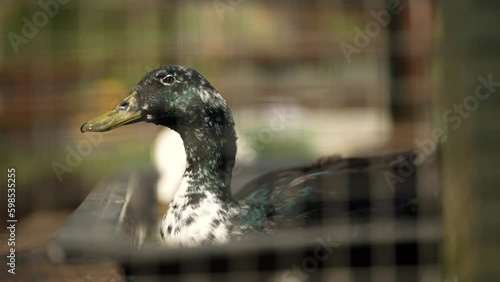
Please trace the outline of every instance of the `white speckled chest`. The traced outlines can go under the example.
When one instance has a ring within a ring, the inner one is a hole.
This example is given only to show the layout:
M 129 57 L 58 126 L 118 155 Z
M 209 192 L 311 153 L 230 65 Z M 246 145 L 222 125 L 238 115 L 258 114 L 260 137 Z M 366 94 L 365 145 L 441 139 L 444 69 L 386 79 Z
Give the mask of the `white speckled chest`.
M 221 200 L 217 198 L 215 194 L 206 190 L 204 186 L 199 189 L 205 193 L 197 194 L 191 192 L 188 188 L 193 184 L 189 175 L 186 175 L 182 181 L 180 187 L 162 220 L 160 227 L 160 233 L 165 244 L 172 246 L 193 246 L 205 243 L 223 243 L 229 240 L 229 230 L 228 223 L 230 219 L 238 211 L 233 207 L 226 210 Z

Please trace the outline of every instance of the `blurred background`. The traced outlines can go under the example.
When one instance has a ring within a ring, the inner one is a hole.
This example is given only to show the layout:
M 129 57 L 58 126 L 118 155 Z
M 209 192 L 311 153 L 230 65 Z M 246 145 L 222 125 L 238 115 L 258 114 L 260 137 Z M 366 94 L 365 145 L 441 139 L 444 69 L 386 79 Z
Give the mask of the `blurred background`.
M 257 156 L 279 156 L 292 159 L 313 159 L 326 154 L 346 155 L 389 148 L 393 150 L 413 147 L 416 134 L 424 135 L 430 127 L 430 116 L 434 91 L 433 70 L 437 64 L 435 53 L 439 28 L 433 1 L 417 1 L 404 10 L 402 3 L 396 6 L 398 12 L 381 21 L 373 13 L 380 13 L 385 1 L 315 1 L 307 3 L 248 1 L 219 2 L 185 1 L 132 1 L 39 1 L 9 1 L 5 3 L 0 16 L 3 37 L 0 51 L 1 93 L 0 108 L 2 161 L 4 166 L 15 166 L 18 171 L 18 190 L 19 216 L 38 209 L 71 208 L 77 206 L 99 180 L 124 167 L 152 166 L 150 151 L 155 137 L 162 128 L 154 125 L 129 126 L 105 134 L 83 135 L 78 129 L 87 120 L 114 107 L 147 72 L 161 65 L 178 64 L 190 66 L 204 75 L 227 100 L 235 116 L 238 132 Z
M 450 10 L 446 21 L 436 0 L 394 1 L 333 0 L 329 1 L 164 1 L 156 0 L 98 1 L 42 0 L 38 1 L 4 1 L 0 13 L 1 42 L 0 47 L 0 148 L 2 167 L 15 167 L 17 172 L 16 214 L 21 223 L 18 236 L 24 236 L 20 248 L 26 250 L 41 249 L 95 185 L 118 170 L 153 167 L 152 148 L 156 137 L 162 129 L 154 125 L 132 125 L 103 134 L 80 134 L 80 126 L 88 119 L 114 107 L 146 73 L 161 65 L 180 64 L 196 69 L 206 77 L 226 99 L 234 114 L 238 133 L 245 144 L 248 162 L 259 160 L 278 160 L 284 164 L 313 159 L 326 154 L 350 155 L 415 148 L 443 122 L 441 109 L 451 107 L 453 99 L 438 99 L 443 68 L 465 75 L 461 63 L 442 65 L 443 59 L 451 62 L 462 57 L 466 48 L 451 44 L 461 41 L 456 28 L 448 34 L 450 41 L 445 40 L 442 26 L 457 26 L 469 19 L 467 1 Z M 488 10 L 496 5 L 480 1 L 473 9 Z M 440 51 L 443 40 L 449 44 L 447 53 Z M 447 152 L 461 151 L 459 144 Z M 0 211 L 0 219 L 4 222 L 7 215 Z M 448 169 L 451 174 L 461 170 Z M 457 77 L 448 76 L 449 82 Z

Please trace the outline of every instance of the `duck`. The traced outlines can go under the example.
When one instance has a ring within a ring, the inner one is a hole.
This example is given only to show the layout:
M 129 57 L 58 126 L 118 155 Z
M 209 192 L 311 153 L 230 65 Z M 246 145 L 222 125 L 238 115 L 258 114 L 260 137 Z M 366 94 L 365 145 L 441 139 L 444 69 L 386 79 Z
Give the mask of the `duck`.
M 345 158 L 336 155 L 324 157 L 309 165 L 270 172 L 248 183 L 238 199 L 231 192 L 231 182 L 237 148 L 237 139 L 234 120 L 229 107 L 224 98 L 207 79 L 194 69 L 178 65 L 165 65 L 147 73 L 120 103 L 110 111 L 86 122 L 80 128 L 81 132 L 103 132 L 113 130 L 119 127 L 140 122 L 145 122 L 167 127 L 179 134 L 183 141 L 186 159 L 185 170 L 177 190 L 166 212 L 161 220 L 159 231 L 161 240 L 165 245 L 189 247 L 207 244 L 217 245 L 236 240 L 241 240 L 252 234 L 263 233 L 272 233 L 285 228 L 302 228 L 320 223 L 343 212 L 335 203 L 343 192 L 336 190 L 336 183 L 342 175 L 342 171 L 364 171 L 376 166 L 385 168 L 394 166 L 394 162 L 409 158 L 408 154 L 399 154 L 365 159 Z M 405 202 L 395 209 L 406 214 L 409 205 Z M 362 211 L 369 207 L 358 207 L 357 211 Z
M 155 169 L 158 174 L 155 185 L 156 194 L 156 198 L 159 204 L 166 207 L 172 200 L 181 182 L 185 170 L 186 162 L 186 156 L 182 140 L 178 133 L 168 128 L 164 128 L 158 133 L 153 144 L 151 151 L 151 156 Z

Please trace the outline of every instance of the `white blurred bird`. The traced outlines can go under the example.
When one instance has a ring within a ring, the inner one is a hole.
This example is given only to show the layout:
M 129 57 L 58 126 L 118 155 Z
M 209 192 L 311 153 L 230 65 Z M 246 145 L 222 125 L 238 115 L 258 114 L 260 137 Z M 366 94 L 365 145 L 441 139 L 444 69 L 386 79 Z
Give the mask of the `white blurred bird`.
M 177 132 L 166 127 L 160 131 L 154 143 L 152 150 L 152 158 L 159 175 L 156 191 L 158 201 L 163 204 L 169 204 L 172 200 L 176 192 L 180 185 L 186 166 L 186 155 L 182 139 Z M 237 141 L 238 148 L 236 156 L 236 163 L 242 165 L 248 165 L 254 162 L 256 158 L 256 152 L 241 136 Z

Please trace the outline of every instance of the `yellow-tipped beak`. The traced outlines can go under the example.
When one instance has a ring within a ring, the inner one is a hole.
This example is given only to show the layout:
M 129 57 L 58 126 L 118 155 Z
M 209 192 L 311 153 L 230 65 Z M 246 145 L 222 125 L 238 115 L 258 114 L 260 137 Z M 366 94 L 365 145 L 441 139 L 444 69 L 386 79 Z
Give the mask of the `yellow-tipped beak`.
M 114 109 L 95 118 L 90 120 L 82 125 L 80 129 L 82 133 L 87 132 L 102 132 L 112 130 L 123 125 L 129 124 L 141 121 L 143 120 L 143 116 L 138 106 L 137 101 L 135 97 L 136 92 L 133 92 L 118 105 Z

